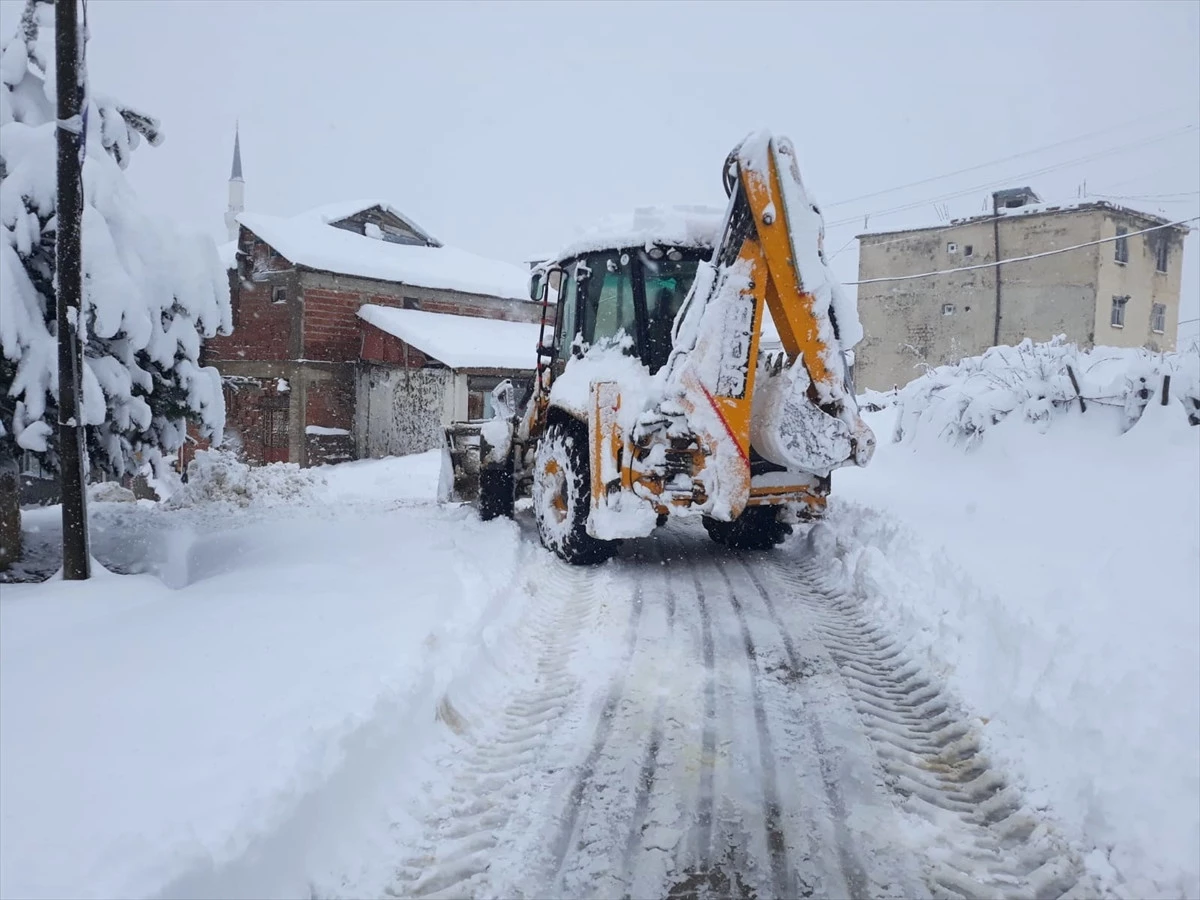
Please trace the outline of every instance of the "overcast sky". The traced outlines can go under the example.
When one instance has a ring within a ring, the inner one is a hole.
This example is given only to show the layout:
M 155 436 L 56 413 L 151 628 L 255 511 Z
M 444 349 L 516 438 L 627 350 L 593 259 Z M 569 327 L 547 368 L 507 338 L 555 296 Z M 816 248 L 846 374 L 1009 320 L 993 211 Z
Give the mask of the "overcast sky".
M 915 226 L 982 212 L 991 188 L 1027 184 L 1053 202 L 1109 194 L 1129 205 L 1181 219 L 1200 214 L 1200 8 L 1193 0 L 1126 3 L 683 3 L 453 3 L 245 0 L 89 0 L 91 84 L 162 119 L 167 141 L 135 153 L 128 176 L 149 205 L 222 239 L 234 121 L 240 119 L 248 211 L 288 215 L 318 204 L 361 197 L 388 199 L 446 243 L 514 262 L 555 248 L 582 226 L 604 214 L 653 203 L 724 203 L 719 172 L 727 151 L 749 131 L 764 126 L 795 140 L 807 183 L 827 210 L 827 240 L 840 276 L 852 281 L 858 268 L 854 235 L 864 230 Z M 1197 316 L 1199 241 L 1187 239 L 1183 319 Z M 974 171 L 849 203 L 841 202 L 976 166 Z M 5 36 L 15 27 L 20 0 L 0 0 Z

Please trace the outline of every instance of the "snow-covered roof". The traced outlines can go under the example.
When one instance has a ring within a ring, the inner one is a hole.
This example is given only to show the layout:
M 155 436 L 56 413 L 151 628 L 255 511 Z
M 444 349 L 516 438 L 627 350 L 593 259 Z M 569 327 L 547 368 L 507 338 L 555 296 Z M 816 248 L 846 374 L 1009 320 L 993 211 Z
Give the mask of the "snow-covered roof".
M 375 206 L 402 218 L 391 205 L 377 201 L 356 201 L 320 207 L 290 218 L 246 213 L 238 215 L 238 221 L 292 263 L 313 269 L 416 286 L 527 300 L 529 289 L 529 272 L 523 267 L 483 257 L 453 247 L 405 245 L 359 234 L 329 224 Z M 428 236 L 409 220 L 405 221 L 415 232 Z
M 1019 207 L 998 209 L 999 216 L 1009 218 L 1104 210 L 1139 218 L 1157 225 L 1169 225 L 1171 220 L 1160 215 L 1146 212 L 1102 200 L 1080 200 L 1076 202 L 1057 203 L 1051 202 L 1030 203 Z M 983 214 L 968 217 L 954 218 L 947 223 L 929 226 L 918 226 L 892 229 L 855 235 L 860 240 L 929 231 L 940 231 L 956 226 L 992 221 L 993 215 L 990 210 Z M 1190 233 L 1189 227 L 1184 223 L 1171 226 L 1183 235 Z
M 335 202 L 316 207 L 299 214 L 296 218 L 304 218 L 329 224 L 343 220 L 369 209 L 378 208 L 383 212 L 395 217 L 417 235 L 432 245 L 442 247 L 442 243 L 387 201 L 376 199 L 364 199 L 360 200 Z
M 560 260 L 591 251 L 656 243 L 661 243 L 684 247 L 712 248 L 718 239 L 725 212 L 723 208 L 696 205 L 681 206 L 640 207 L 628 213 L 610 215 L 590 227 L 560 250 L 555 258 Z
M 367 304 L 359 308 L 358 315 L 367 323 L 401 340 L 453 369 L 500 369 L 531 370 L 535 368 L 540 325 L 437 313 Z

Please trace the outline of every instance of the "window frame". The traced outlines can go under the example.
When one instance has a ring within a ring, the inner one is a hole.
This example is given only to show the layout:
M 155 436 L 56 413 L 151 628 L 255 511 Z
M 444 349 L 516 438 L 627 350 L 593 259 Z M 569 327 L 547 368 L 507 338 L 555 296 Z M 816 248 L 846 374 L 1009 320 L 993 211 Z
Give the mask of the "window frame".
M 286 285 L 272 285 L 271 290 L 271 305 L 285 305 L 288 299 L 287 294 L 287 289 Z
M 1130 299 L 1130 295 L 1112 295 L 1112 306 L 1110 312 L 1110 327 L 1122 329 L 1125 327 L 1126 317 L 1126 312 Z
M 1150 320 L 1151 331 L 1156 334 L 1165 334 L 1167 304 L 1152 302 Z
M 1116 238 L 1114 244 L 1114 261 L 1120 265 L 1125 265 L 1129 262 L 1128 230 L 1125 226 L 1116 226 Z
M 1165 274 L 1169 271 L 1170 253 L 1170 246 L 1168 241 L 1164 239 L 1160 239 L 1155 246 L 1155 269 L 1156 273 Z

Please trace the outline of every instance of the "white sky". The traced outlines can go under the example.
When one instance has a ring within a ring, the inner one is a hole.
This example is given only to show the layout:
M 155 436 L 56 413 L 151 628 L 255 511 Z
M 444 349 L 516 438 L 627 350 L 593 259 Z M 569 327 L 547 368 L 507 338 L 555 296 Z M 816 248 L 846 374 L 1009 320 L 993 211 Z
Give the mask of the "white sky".
M 362 197 L 389 199 L 446 243 L 516 262 L 562 244 L 577 228 L 605 214 L 651 203 L 724 203 L 719 174 L 726 153 L 748 131 L 765 126 L 797 143 L 806 182 L 826 208 L 829 231 L 830 252 L 850 242 L 834 263 L 845 281 L 857 277 L 856 235 L 867 212 L 874 230 L 937 223 L 941 198 L 950 217 L 982 212 L 991 188 L 1029 184 L 1048 201 L 1075 201 L 1086 179 L 1088 195 L 1119 194 L 1125 204 L 1180 219 L 1200 214 L 1200 4 L 1191 0 L 1127 3 L 621 3 L 453 3 L 245 0 L 89 0 L 91 83 L 162 119 L 167 139 L 159 148 L 140 147 L 129 169 L 130 180 L 151 206 L 222 239 L 234 120 L 240 118 L 248 211 L 288 215 L 318 204 Z M 1183 319 L 1200 316 L 1199 240 L 1194 233 L 1186 244 Z M 964 174 L 851 203 L 842 201 L 1085 136 L 1090 137 Z M 15 27 L 20 0 L 0 0 L 5 36 Z M 882 211 L 908 204 L 915 208 L 886 216 Z

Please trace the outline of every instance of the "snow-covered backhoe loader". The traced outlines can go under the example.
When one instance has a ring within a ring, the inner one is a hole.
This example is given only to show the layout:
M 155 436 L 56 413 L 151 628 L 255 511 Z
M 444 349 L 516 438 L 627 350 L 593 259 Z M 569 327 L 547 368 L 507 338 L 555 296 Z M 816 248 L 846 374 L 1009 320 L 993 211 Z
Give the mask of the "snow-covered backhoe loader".
M 858 340 L 855 305 L 845 298 L 823 258 L 823 218 L 803 187 L 791 142 L 756 132 L 739 144 L 725 161 L 724 182 L 729 201 L 716 229 L 704 229 L 699 215 L 651 216 L 628 233 L 580 241 L 534 271 L 530 295 L 544 305 L 534 382 L 521 400 L 507 381 L 494 391 L 492 420 L 448 428 L 447 459 L 453 460 L 454 484 L 444 489 L 459 498 L 476 500 L 483 518 L 512 515 L 516 499 L 530 495 L 542 543 L 565 560 L 583 565 L 608 559 L 622 539 L 646 536 L 673 516 L 700 516 L 712 539 L 737 548 L 766 549 L 783 540 L 794 522 L 823 513 L 834 468 L 868 463 L 875 437 L 859 415 L 844 347 Z M 761 346 L 765 322 L 778 330 L 777 348 Z

